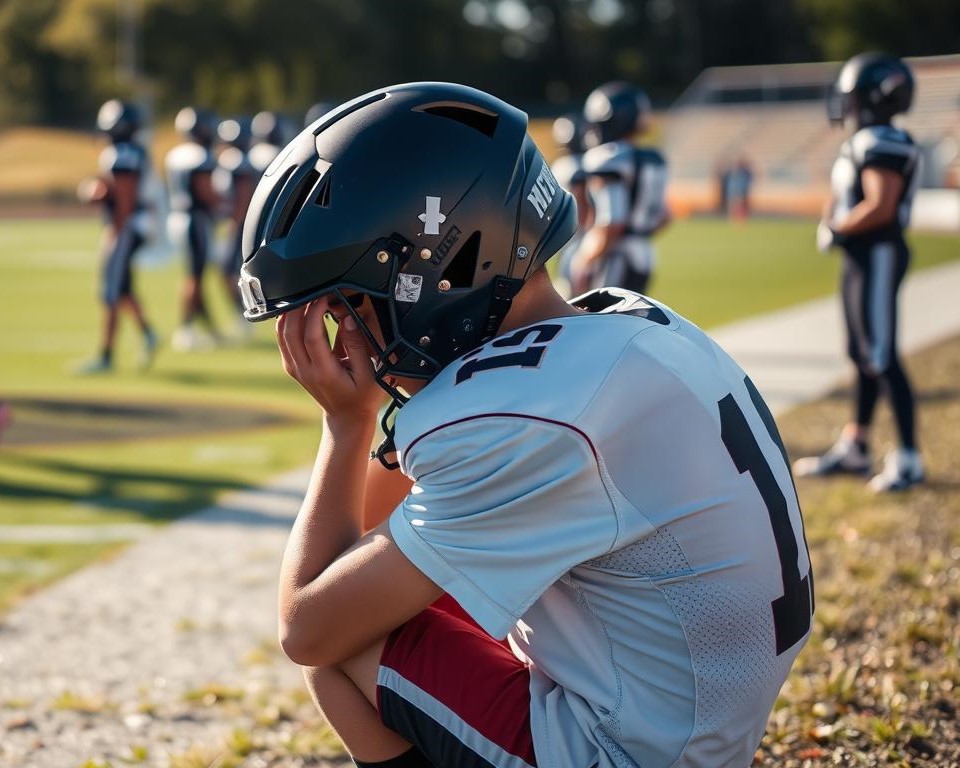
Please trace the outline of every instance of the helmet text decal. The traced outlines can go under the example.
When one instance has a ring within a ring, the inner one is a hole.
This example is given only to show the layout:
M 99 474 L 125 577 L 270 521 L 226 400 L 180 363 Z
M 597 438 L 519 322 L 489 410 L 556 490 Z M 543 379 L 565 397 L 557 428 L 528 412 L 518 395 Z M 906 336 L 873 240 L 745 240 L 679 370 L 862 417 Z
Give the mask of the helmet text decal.
M 553 201 L 557 191 L 558 184 L 546 163 L 544 163 L 526 199 L 534 206 L 539 218 L 543 218 L 547 209 Z

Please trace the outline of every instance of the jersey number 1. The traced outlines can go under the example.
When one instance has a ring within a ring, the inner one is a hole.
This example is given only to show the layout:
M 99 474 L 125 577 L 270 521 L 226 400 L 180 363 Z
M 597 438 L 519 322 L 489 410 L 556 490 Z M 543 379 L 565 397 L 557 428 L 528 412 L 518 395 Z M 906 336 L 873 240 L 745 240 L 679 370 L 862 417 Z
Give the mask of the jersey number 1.
M 790 520 L 787 500 L 774 475 L 740 406 L 731 393 L 719 401 L 722 440 L 739 472 L 749 473 L 765 504 L 772 529 L 780 563 L 783 588 L 783 594 L 771 603 L 776 637 L 776 652 L 778 656 L 790 648 L 806 635 L 810 628 L 812 609 L 812 571 L 801 577 L 799 570 L 799 541 L 803 541 L 802 529 L 799 537 L 795 534 Z M 786 460 L 786 453 L 768 409 L 748 377 L 745 382 L 750 392 L 751 398 L 769 433 Z

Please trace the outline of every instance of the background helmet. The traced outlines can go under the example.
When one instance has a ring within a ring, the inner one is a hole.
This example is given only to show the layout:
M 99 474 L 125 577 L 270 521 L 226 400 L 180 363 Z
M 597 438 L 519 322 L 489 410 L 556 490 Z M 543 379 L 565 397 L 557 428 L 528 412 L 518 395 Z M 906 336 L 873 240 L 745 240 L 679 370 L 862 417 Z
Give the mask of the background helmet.
M 617 81 L 602 85 L 592 91 L 585 102 L 583 116 L 586 123 L 587 141 L 591 146 L 627 138 L 640 128 L 644 119 L 648 116 L 651 109 L 649 98 L 643 90 L 627 82 Z
M 895 114 L 906 112 L 911 106 L 914 90 L 914 78 L 908 66 L 900 58 L 880 53 L 862 53 L 849 59 L 843 66 L 828 93 L 827 106 L 828 118 L 833 123 L 842 124 L 847 116 L 854 116 L 859 126 L 889 123 Z
M 220 141 L 245 153 L 250 147 L 252 136 L 250 122 L 250 118 L 232 118 L 221 121 L 217 128 L 217 134 Z
M 557 147 L 568 154 L 582 154 L 584 150 L 584 136 L 582 115 L 572 113 L 556 118 L 552 125 L 552 137 Z
M 379 382 L 398 399 L 383 377 L 390 375 L 429 379 L 448 363 L 495 336 L 513 298 L 528 277 L 572 236 L 576 228 L 576 205 L 571 195 L 558 185 L 527 131 L 527 114 L 492 96 L 466 86 L 443 83 L 409 83 L 375 91 L 342 105 L 296 137 L 267 170 L 250 203 L 243 233 L 243 266 L 240 283 L 248 320 L 262 320 L 306 303 L 319 296 L 348 289 L 370 296 L 385 340 L 381 349 L 364 323 L 354 316 L 377 352 Z
M 175 129 L 183 136 L 192 140 L 205 147 L 211 146 L 217 134 L 218 125 L 216 117 L 211 111 L 192 107 L 183 107 L 178 113 L 175 119 Z
M 296 129 L 288 118 L 271 111 L 260 111 L 254 117 L 251 124 L 252 135 L 256 141 L 274 145 L 280 147 L 284 146 L 294 137 Z
M 97 126 L 99 130 L 107 134 L 114 142 L 129 141 L 142 126 L 142 113 L 138 106 L 128 102 L 113 99 L 104 103 L 98 112 L 97 119 Z
M 309 126 L 336 106 L 336 104 L 332 102 L 328 102 L 324 101 L 313 104 L 308 110 L 305 115 L 304 122 L 304 128 Z

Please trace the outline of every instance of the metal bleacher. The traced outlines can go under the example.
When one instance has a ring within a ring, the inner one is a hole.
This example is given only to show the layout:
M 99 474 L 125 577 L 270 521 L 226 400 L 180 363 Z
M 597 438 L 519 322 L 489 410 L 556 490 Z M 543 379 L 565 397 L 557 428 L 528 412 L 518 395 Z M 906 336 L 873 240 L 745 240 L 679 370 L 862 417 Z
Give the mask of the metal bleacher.
M 823 99 L 841 64 L 834 62 L 804 64 L 717 68 L 705 70 L 666 113 L 663 124 L 663 148 L 669 160 L 672 178 L 687 189 L 710 184 L 721 166 L 746 158 L 754 171 L 758 192 L 768 189 L 823 190 L 840 144 L 850 132 L 828 124 Z M 924 178 L 927 186 L 942 186 L 942 179 L 960 178 L 960 151 L 951 148 L 960 147 L 960 55 L 906 59 L 915 73 L 916 87 L 913 109 L 897 122 L 909 130 L 928 155 L 944 148 L 937 156 L 937 172 Z

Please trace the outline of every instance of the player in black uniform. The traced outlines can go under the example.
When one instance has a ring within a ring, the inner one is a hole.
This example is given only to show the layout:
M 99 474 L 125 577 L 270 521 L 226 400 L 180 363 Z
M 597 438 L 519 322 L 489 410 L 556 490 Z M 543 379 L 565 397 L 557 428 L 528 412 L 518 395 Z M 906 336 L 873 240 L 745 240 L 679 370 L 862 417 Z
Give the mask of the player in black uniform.
M 893 117 L 910 109 L 915 84 L 911 71 L 899 58 L 879 53 L 864 53 L 851 58 L 842 68 L 827 100 L 830 121 L 841 125 L 851 118 L 857 129 L 843 144 L 831 174 L 832 195 L 817 232 L 818 247 L 824 252 L 837 245 L 843 250 L 842 297 L 848 336 L 848 352 L 857 369 L 854 418 L 844 428 L 836 444 L 822 456 L 802 458 L 794 464 L 797 475 L 822 475 L 840 472 L 869 473 L 872 467 L 868 444 L 870 426 L 881 389 L 889 395 L 899 435 L 899 448 L 887 454 L 883 470 L 869 481 L 869 487 L 876 492 L 903 490 L 923 480 L 924 470 L 916 444 L 914 395 L 897 350 L 897 294 L 911 258 L 904 236 L 918 179 L 919 151 L 909 133 L 892 125 Z
M 148 367 L 152 362 L 157 345 L 157 338 L 133 289 L 132 265 L 136 252 L 156 231 L 155 210 L 159 188 L 153 175 L 149 154 L 136 137 L 143 123 L 141 111 L 136 105 L 113 99 L 105 103 L 98 112 L 97 127 L 109 138 L 110 144 L 100 153 L 98 177 L 83 181 L 77 191 L 82 202 L 103 204 L 106 224 L 103 240 L 104 257 L 101 280 L 101 297 L 105 310 L 100 352 L 96 358 L 78 368 L 77 372 L 87 374 L 109 372 L 113 366 L 113 354 L 119 315 L 122 309 L 133 315 L 143 334 L 142 368 Z
M 586 144 L 590 147 L 583 157 L 583 166 L 593 204 L 593 223 L 584 233 L 571 262 L 571 281 L 574 294 L 593 288 L 612 285 L 642 293 L 646 290 L 654 265 L 653 237 L 669 223 L 670 216 L 666 203 L 667 166 L 662 153 L 651 147 L 637 147 L 633 141 L 647 130 L 651 108 L 649 99 L 644 91 L 629 83 L 618 81 L 605 84 L 595 89 L 586 100 L 583 114 L 586 125 Z
M 185 240 L 187 255 L 187 274 L 183 297 L 182 324 L 173 338 L 173 347 L 189 351 L 201 342 L 194 328 L 195 319 L 202 321 L 216 342 L 219 338 L 203 296 L 202 279 L 210 254 L 213 236 L 214 217 L 219 205 L 219 199 L 214 189 L 212 178 L 217 162 L 212 150 L 217 128 L 215 116 L 208 111 L 185 107 L 176 116 L 175 123 L 177 130 L 185 140 L 168 152 L 165 161 L 170 199 L 170 229 L 174 231 L 176 240 Z
M 260 175 L 251 162 L 249 156 L 252 135 L 249 117 L 223 120 L 218 127 L 218 138 L 227 146 L 218 156 L 216 169 L 213 176 L 214 188 L 224 205 L 224 213 L 229 222 L 227 253 L 222 265 L 222 272 L 226 289 L 239 314 L 243 313 L 243 306 L 238 287 L 242 257 L 241 249 L 243 223 L 250 200 Z M 250 325 L 238 318 L 238 327 L 245 336 Z

